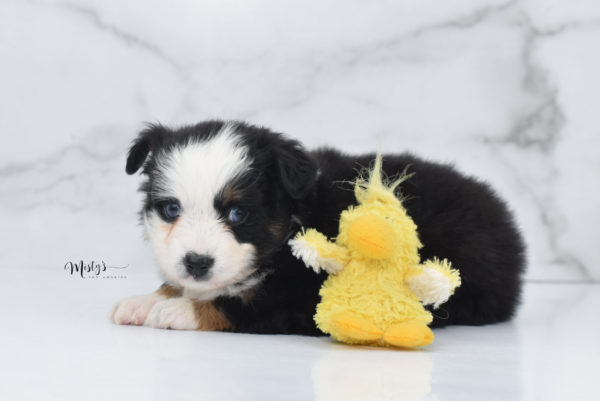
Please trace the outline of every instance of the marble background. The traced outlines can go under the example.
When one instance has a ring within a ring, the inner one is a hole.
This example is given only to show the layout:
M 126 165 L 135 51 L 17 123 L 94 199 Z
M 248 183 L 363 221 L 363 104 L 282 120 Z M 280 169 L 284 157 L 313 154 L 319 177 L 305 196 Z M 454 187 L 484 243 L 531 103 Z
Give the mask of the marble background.
M 137 224 L 139 178 L 124 175 L 126 147 L 145 121 L 179 125 L 210 118 L 242 119 L 272 127 L 304 142 L 308 147 L 330 144 L 353 153 L 380 148 L 413 151 L 427 158 L 454 162 L 461 171 L 489 180 L 510 203 L 530 246 L 528 280 L 600 281 L 600 215 L 596 209 L 600 202 L 600 1 L 548 1 L 453 0 L 367 1 L 353 0 L 287 1 L 267 0 L 81 1 L 1 0 L 0 11 L 0 267 L 55 269 L 59 275 L 66 260 L 103 260 L 116 265 L 129 265 L 132 273 L 155 274 L 150 252 Z

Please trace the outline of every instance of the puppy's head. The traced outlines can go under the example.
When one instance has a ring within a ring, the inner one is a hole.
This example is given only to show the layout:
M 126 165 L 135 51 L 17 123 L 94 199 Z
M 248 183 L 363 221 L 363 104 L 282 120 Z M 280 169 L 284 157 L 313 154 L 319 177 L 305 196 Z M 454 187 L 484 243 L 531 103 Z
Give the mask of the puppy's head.
M 133 174 L 141 168 L 146 179 L 141 188 L 146 195 L 141 215 L 148 236 L 153 246 L 157 262 L 166 281 L 195 293 L 199 297 L 207 299 L 222 295 L 237 295 L 257 284 L 268 272 L 270 255 L 284 244 L 289 234 L 293 214 L 302 200 L 308 196 L 315 182 L 317 172 L 315 164 L 298 143 L 265 129 L 236 122 L 211 121 L 173 130 L 160 126 L 151 126 L 139 134 L 129 151 L 126 168 L 127 174 Z

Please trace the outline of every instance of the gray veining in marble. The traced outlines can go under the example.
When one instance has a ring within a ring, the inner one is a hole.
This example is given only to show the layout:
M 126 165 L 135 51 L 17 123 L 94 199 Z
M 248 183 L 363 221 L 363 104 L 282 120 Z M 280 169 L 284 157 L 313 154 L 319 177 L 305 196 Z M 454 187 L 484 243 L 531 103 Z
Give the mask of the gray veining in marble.
M 463 0 L 444 3 L 433 1 L 248 1 L 244 2 L 179 0 L 174 2 L 30 1 L 4 0 L 0 5 L 0 135 L 0 216 L 2 223 L 0 265 L 58 269 L 69 259 L 103 259 L 153 273 L 152 258 L 137 226 L 138 178 L 125 176 L 124 159 L 128 144 L 145 121 L 179 125 L 214 117 L 246 119 L 286 133 L 311 146 L 331 145 L 354 153 L 380 148 L 410 151 L 431 159 L 455 163 L 460 170 L 490 181 L 509 202 L 530 246 L 529 280 L 600 280 L 600 225 L 599 200 L 600 142 L 600 77 L 600 2 Z

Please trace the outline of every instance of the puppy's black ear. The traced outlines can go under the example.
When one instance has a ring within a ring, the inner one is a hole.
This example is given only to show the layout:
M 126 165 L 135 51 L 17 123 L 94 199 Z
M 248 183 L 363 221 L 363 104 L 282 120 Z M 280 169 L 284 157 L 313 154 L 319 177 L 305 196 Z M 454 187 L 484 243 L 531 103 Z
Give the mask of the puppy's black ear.
M 305 198 L 312 189 L 315 183 L 317 175 L 317 166 L 315 162 L 305 150 L 299 142 L 292 140 L 282 140 L 277 147 L 276 158 L 280 177 L 283 185 L 290 196 L 294 199 L 300 199 Z
M 134 141 L 128 153 L 126 164 L 126 173 L 130 175 L 138 171 L 145 161 L 149 153 L 160 144 L 167 130 L 162 125 L 151 125 L 142 131 Z

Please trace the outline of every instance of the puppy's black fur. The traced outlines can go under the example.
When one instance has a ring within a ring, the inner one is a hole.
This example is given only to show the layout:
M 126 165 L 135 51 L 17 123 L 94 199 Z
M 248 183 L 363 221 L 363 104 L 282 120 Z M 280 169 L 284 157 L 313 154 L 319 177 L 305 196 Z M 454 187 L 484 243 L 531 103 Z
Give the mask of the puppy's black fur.
M 244 223 L 232 229 L 238 241 L 253 243 L 257 250 L 257 275 L 266 275 L 262 282 L 239 297 L 219 297 L 213 302 L 230 322 L 234 331 L 252 333 L 268 333 L 321 335 L 313 320 L 319 289 L 327 273 L 316 274 L 291 254 L 287 242 L 302 226 L 315 228 L 333 239 L 337 234 L 339 214 L 356 200 L 350 182 L 356 179 L 357 170 L 370 166 L 376 155 L 348 156 L 330 148 L 308 152 L 297 142 L 263 128 L 235 122 L 237 134 L 248 148 L 253 161 L 252 168 L 233 184 L 242 195 L 239 202 L 250 213 Z M 459 173 L 452 166 L 428 162 L 409 154 L 383 155 L 383 169 L 389 177 L 407 170 L 415 174 L 401 186 L 405 207 L 417 225 L 420 239 L 424 246 L 420 251 L 423 260 L 435 257 L 448 259 L 460 270 L 462 284 L 448 302 L 435 311 L 432 326 L 437 327 L 453 324 L 481 325 L 508 320 L 512 317 L 519 302 L 521 290 L 521 276 L 525 267 L 524 245 L 520 234 L 506 205 L 487 184 Z M 205 141 L 217 134 L 225 122 L 210 121 L 192 126 L 171 130 L 161 126 L 152 126 L 142 132 L 129 151 L 126 170 L 131 175 L 144 165 L 143 173 L 149 178 L 140 188 L 147 194 L 142 214 L 156 207 L 151 188 L 157 181 L 155 164 L 175 146 L 183 146 L 193 141 Z M 219 212 L 227 209 L 223 196 L 216 196 L 215 207 Z

